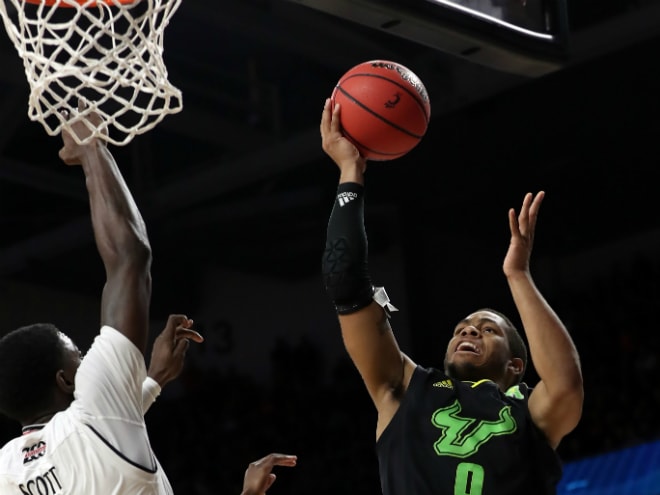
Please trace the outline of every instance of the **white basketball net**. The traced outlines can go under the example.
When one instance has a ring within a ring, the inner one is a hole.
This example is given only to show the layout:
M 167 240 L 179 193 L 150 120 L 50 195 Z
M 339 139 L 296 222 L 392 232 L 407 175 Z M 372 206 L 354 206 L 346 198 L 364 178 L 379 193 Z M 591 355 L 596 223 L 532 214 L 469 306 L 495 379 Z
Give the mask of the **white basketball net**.
M 137 135 L 153 129 L 166 115 L 182 111 L 182 93 L 168 81 L 167 69 L 162 58 L 164 30 L 182 0 L 137 0 L 132 3 L 122 4 L 117 0 L 98 1 L 88 0 L 82 5 L 74 0 L 43 0 L 39 5 L 21 0 L 0 0 L 0 10 L 7 32 L 23 62 L 30 89 L 28 116 L 31 120 L 40 122 L 50 136 L 59 134 L 62 129 L 67 129 L 81 145 L 96 137 L 117 145 L 126 145 Z M 104 122 L 81 141 L 69 126 L 78 119 L 88 123 L 86 116 L 91 112 L 97 112 Z M 87 101 L 87 107 L 81 112 L 77 111 L 79 97 Z M 61 110 L 67 110 L 71 119 L 68 123 Z

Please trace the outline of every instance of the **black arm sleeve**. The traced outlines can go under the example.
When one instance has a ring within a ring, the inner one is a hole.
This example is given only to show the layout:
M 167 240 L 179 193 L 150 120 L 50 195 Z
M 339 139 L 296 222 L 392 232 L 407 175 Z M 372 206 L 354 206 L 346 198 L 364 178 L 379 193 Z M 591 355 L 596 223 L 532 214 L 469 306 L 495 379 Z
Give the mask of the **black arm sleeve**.
M 335 202 L 328 222 L 326 244 L 322 261 L 322 271 L 325 290 L 335 305 L 338 314 L 350 314 L 371 304 L 374 292 L 367 265 L 368 245 L 366 232 L 364 226 L 364 187 L 356 183 L 343 183 L 338 186 Z

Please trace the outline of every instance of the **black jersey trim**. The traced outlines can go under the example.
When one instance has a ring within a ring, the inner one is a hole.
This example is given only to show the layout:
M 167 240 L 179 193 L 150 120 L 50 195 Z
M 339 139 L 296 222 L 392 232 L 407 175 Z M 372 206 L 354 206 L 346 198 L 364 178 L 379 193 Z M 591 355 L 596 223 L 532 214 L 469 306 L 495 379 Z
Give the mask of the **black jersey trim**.
M 147 468 L 133 461 L 127 457 L 121 452 L 112 445 L 95 429 L 91 425 L 87 424 L 85 425 L 105 444 L 117 455 L 128 463 L 137 468 L 148 473 L 154 474 L 158 471 L 156 462 L 154 462 L 157 468 L 153 469 Z

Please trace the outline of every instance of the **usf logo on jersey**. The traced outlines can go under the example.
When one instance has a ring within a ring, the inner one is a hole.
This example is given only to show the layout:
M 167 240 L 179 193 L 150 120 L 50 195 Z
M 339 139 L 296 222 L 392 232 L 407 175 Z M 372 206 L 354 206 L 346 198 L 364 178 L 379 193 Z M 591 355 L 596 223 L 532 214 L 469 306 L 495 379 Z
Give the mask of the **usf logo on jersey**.
M 436 410 L 432 416 L 432 422 L 434 426 L 441 430 L 441 436 L 434 444 L 435 452 L 440 456 L 444 455 L 461 458 L 465 458 L 476 453 L 481 446 L 495 436 L 510 434 L 516 431 L 517 425 L 511 413 L 511 406 L 505 406 L 500 410 L 498 419 L 493 421 L 482 420 L 478 421 L 473 418 L 459 416 L 462 408 L 457 399 L 452 405 Z

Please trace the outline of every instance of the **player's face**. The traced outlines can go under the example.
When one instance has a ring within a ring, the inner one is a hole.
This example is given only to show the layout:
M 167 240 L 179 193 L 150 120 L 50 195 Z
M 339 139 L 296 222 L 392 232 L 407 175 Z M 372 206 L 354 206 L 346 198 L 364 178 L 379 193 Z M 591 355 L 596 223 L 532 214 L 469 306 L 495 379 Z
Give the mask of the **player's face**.
M 504 374 L 510 357 L 510 353 L 506 331 L 506 323 L 498 314 L 488 311 L 478 311 L 470 315 L 456 325 L 453 335 L 448 345 L 445 360 L 445 368 L 448 375 L 461 380 L 477 381 L 483 379 L 496 380 Z

